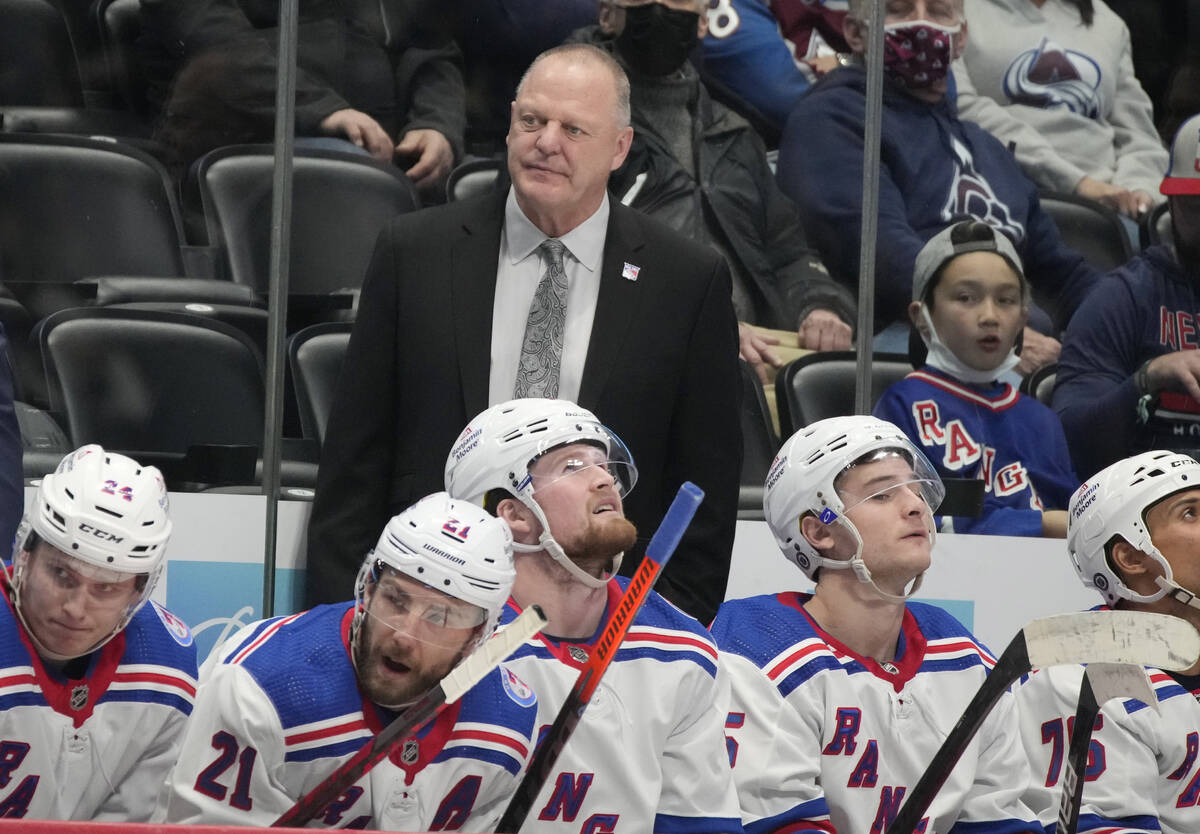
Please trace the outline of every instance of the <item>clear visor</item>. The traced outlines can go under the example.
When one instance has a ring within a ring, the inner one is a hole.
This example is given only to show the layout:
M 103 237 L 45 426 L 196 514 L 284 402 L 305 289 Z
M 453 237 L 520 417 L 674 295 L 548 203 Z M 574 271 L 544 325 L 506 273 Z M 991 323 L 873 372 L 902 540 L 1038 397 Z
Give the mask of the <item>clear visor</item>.
M 380 573 L 377 569 L 365 584 L 362 598 L 357 603 L 374 622 L 413 639 L 435 646 L 453 648 L 461 647 L 474 630 L 487 620 L 487 612 L 481 607 L 455 598 L 436 590 L 389 567 L 385 567 Z
M 931 515 L 937 509 L 944 497 L 945 489 L 935 469 L 921 453 L 914 449 L 899 450 L 891 448 L 885 448 L 869 454 L 856 461 L 841 472 L 835 480 L 835 484 L 844 505 L 843 513 L 847 513 L 864 502 L 871 500 L 879 502 L 891 501 L 903 497 L 905 491 L 916 496 L 924 503 Z M 851 490 L 846 483 L 846 475 L 856 467 L 883 461 L 894 461 L 895 465 L 883 468 L 877 474 Z
M 623 498 L 631 491 L 637 480 L 637 470 L 627 449 L 616 436 L 610 433 L 609 451 L 590 442 L 582 441 L 551 449 L 538 457 L 530 466 L 529 471 L 535 493 L 566 478 L 581 476 L 597 476 L 602 473 L 610 477 L 619 496 Z

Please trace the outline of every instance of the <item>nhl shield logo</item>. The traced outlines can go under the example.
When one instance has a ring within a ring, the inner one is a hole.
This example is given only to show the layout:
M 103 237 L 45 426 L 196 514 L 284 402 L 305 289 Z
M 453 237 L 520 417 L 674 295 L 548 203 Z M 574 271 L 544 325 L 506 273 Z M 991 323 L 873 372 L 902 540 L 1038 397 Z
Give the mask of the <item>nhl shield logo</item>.
M 71 709 L 77 711 L 82 710 L 88 703 L 89 690 L 87 684 L 81 684 L 76 686 L 71 690 L 69 704 Z
M 419 744 L 416 739 L 410 738 L 404 742 L 401 753 L 400 758 L 403 764 L 411 766 L 417 761 L 419 753 Z

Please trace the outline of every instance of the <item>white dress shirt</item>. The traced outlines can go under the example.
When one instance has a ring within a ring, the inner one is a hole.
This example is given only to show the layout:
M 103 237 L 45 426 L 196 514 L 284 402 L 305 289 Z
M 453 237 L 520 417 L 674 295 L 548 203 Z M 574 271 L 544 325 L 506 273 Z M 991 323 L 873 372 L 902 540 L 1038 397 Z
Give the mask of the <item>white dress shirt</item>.
M 489 406 L 512 399 L 530 305 L 539 282 L 548 265 L 538 250 L 547 237 L 523 214 L 511 189 L 507 198 L 497 266 L 497 279 L 492 323 Z M 558 398 L 574 401 L 578 398 L 598 296 L 603 252 L 610 209 L 607 193 L 600 206 L 589 218 L 560 238 L 566 249 L 563 260 L 568 283 L 563 351 L 560 362 Z

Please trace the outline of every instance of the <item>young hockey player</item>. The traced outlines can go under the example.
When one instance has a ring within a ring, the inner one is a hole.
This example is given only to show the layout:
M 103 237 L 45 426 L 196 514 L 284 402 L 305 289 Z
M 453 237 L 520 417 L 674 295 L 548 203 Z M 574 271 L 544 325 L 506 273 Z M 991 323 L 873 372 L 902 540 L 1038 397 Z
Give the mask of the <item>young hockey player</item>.
M 942 529 L 955 532 L 1064 537 L 1066 530 L 1066 503 L 1077 484 L 1058 417 L 1048 407 L 997 378 L 1017 365 L 1016 341 L 1026 323 L 1030 293 L 1017 252 L 1006 236 L 977 221 L 967 221 L 948 227 L 927 242 L 916 257 L 909 316 L 929 351 L 924 365 L 887 389 L 874 409 L 875 415 L 896 424 L 926 455 L 943 477 L 983 479 L 985 496 L 981 518 L 945 518 Z
M 544 608 L 549 621 L 543 633 L 517 650 L 509 664 L 539 694 L 541 727 L 552 723 L 629 581 L 615 575 L 624 550 L 634 543 L 637 532 L 624 515 L 622 499 L 635 484 L 638 472 L 625 445 L 588 410 L 567 401 L 530 398 L 498 404 L 477 416 L 456 440 L 446 463 L 446 485 L 450 494 L 479 503 L 506 521 L 514 532 L 516 577 L 505 620 L 533 602 Z M 739 832 L 741 827 L 723 736 L 724 713 L 718 705 L 717 651 L 707 630 L 652 591 L 526 818 L 522 832 Z
M 727 724 L 734 773 L 747 832 L 794 831 L 884 832 L 995 662 L 961 623 L 939 608 L 909 601 L 929 566 L 934 534 L 932 515 L 944 493 L 934 468 L 896 426 L 869 416 L 828 418 L 800 430 L 785 443 L 768 473 L 764 503 L 767 521 L 784 555 L 817 584 L 813 593 L 783 593 L 725 602 L 712 627 L 732 684 Z M 954 768 L 918 830 L 944 832 L 1042 832 L 1020 799 L 1029 772 L 1018 737 L 1011 695 L 1004 694 Z
M 295 615 L 253 623 L 213 651 L 202 671 L 195 712 L 169 784 L 165 810 L 168 821 L 268 826 L 432 687 L 493 631 L 512 582 L 511 536 L 506 526 L 472 505 L 437 492 L 390 520 L 360 569 L 353 603 L 321 606 Z M 406 831 L 445 829 L 491 831 L 532 749 L 536 697 L 519 679 L 501 667 L 425 726 L 396 746 L 388 756 L 320 813 L 314 823 L 328 828 L 375 828 Z
M 1150 451 L 1113 463 L 1080 486 L 1070 501 L 1068 550 L 1073 565 L 1085 586 L 1097 589 L 1108 607 L 1175 615 L 1200 627 L 1195 591 L 1200 589 L 1200 464 L 1188 456 L 1166 451 Z M 1103 708 L 1093 731 L 1080 811 L 1079 831 L 1164 832 L 1182 834 L 1200 831 L 1200 705 L 1200 669 L 1193 668 L 1182 674 L 1147 669 L 1159 701 L 1157 712 L 1138 700 L 1111 701 Z M 1062 771 L 1083 673 L 1082 666 L 1060 666 L 1038 671 L 1015 693 L 1024 741 L 1034 775 L 1027 801 L 1046 825 L 1056 821 L 1063 784 Z
M 163 778 L 175 758 L 195 693 L 197 658 L 190 631 L 182 622 L 152 602 L 146 604 L 165 566 L 165 547 L 171 532 L 166 488 L 158 470 L 90 444 L 64 457 L 54 472 L 44 477 L 19 529 L 12 567 L 0 579 L 4 603 L 0 616 L 0 817 L 127 822 L 150 819 Z

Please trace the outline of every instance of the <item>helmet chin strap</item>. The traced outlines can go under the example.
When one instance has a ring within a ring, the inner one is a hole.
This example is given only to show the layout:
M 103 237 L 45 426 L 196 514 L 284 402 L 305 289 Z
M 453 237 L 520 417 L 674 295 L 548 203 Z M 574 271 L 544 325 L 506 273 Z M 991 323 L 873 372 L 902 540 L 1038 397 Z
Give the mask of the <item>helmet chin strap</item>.
M 1161 575 L 1155 577 L 1155 582 L 1163 592 L 1153 598 L 1160 598 L 1168 596 L 1180 603 L 1200 610 L 1200 600 L 1196 594 L 1185 589 L 1173 580 Z
M 837 520 L 850 531 L 856 542 L 856 549 L 852 558 L 848 560 L 832 560 L 821 556 L 821 567 L 831 567 L 839 569 L 852 569 L 858 581 L 869 586 L 876 594 L 886 601 L 896 603 L 905 603 L 917 592 L 923 582 L 924 570 L 915 578 L 911 587 L 904 595 L 896 595 L 884 590 L 875 582 L 869 569 L 862 558 L 863 542 L 857 528 L 850 520 L 843 515 Z M 931 548 L 933 534 L 931 532 Z
M 514 552 L 531 553 L 545 551 L 577 581 L 586 586 L 595 589 L 606 587 L 610 577 L 618 572 L 623 559 L 623 551 L 612 558 L 607 578 L 593 576 L 582 569 L 568 556 L 550 532 L 549 524 L 541 507 L 531 500 L 527 504 L 537 517 L 542 527 L 542 532 L 536 545 L 514 542 L 513 547 Z

